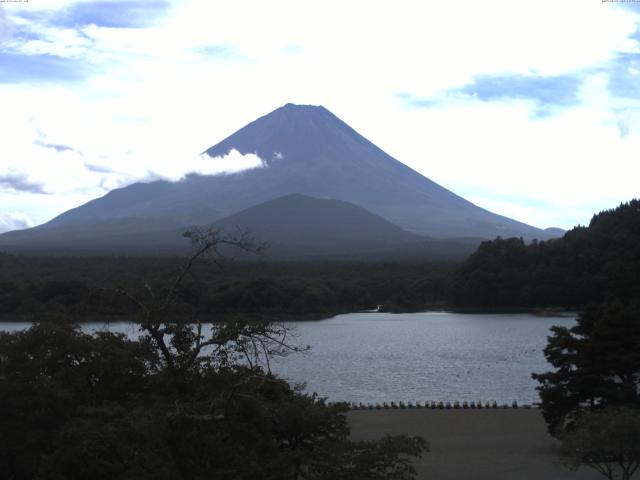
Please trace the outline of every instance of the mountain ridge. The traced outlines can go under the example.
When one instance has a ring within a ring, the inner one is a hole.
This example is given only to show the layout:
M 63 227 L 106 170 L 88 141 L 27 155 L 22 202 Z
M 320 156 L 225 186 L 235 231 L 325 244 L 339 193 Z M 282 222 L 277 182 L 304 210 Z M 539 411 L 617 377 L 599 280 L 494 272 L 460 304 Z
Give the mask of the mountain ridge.
M 251 207 L 207 225 L 193 225 L 199 228 L 213 228 L 231 235 L 246 230 L 253 239 L 269 244 L 261 258 L 273 260 L 293 260 L 321 258 L 366 260 L 423 258 L 459 260 L 470 254 L 479 245 L 480 239 L 464 239 L 436 240 L 408 232 L 380 217 L 351 203 L 339 200 L 313 198 L 302 194 L 290 194 Z M 105 253 L 120 254 L 124 252 L 139 255 L 171 255 L 185 251 L 189 245 L 183 234 L 190 228 L 169 229 L 147 224 L 143 230 L 132 233 L 130 229 L 132 219 L 120 219 L 112 222 L 37 230 L 26 236 L 19 230 L 0 237 L 0 246 L 15 253 L 48 252 L 56 255 Z M 229 255 L 234 256 L 239 252 L 229 251 Z
M 86 226 L 101 223 L 105 228 L 114 223 L 128 224 L 132 235 L 195 225 L 209 224 L 258 204 L 293 193 L 301 193 L 316 198 L 341 200 L 352 203 L 408 231 L 433 238 L 488 238 L 517 236 L 527 239 L 543 239 L 558 235 L 556 231 L 545 231 L 490 212 L 477 206 L 439 185 L 393 158 L 325 108 L 318 106 L 288 104 L 253 121 L 204 152 L 208 157 L 224 156 L 234 149 L 243 154 L 256 153 L 265 163 L 265 167 L 246 170 L 239 173 L 212 176 L 188 175 L 180 182 L 158 181 L 134 184 L 112 191 L 101 197 L 63 213 L 45 224 L 25 232 Z

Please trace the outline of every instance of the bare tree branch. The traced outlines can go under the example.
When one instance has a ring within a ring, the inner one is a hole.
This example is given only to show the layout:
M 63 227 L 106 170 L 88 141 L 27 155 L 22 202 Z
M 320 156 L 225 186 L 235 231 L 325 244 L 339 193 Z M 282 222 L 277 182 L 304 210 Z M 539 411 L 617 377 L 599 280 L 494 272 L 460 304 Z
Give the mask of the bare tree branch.
M 141 330 L 145 332 L 159 349 L 168 367 L 174 370 L 186 371 L 206 365 L 223 365 L 238 354 L 246 361 L 252 371 L 265 366 L 267 373 L 271 371 L 270 357 L 306 351 L 309 347 L 300 347 L 289 343 L 289 329 L 281 324 L 256 324 L 250 325 L 243 321 L 233 321 L 212 325 L 211 331 L 205 337 L 200 319 L 185 318 L 184 314 L 175 313 L 171 310 L 176 301 L 180 286 L 200 259 L 208 259 L 221 269 L 223 262 L 233 257 L 232 253 L 260 253 L 266 249 L 267 244 L 254 241 L 248 230 L 239 228 L 231 235 L 218 229 L 198 227 L 189 230 L 183 235 L 191 241 L 191 250 L 184 264 L 166 288 L 161 291 L 146 282 L 144 286 L 150 300 L 144 301 L 123 289 L 118 290 L 139 307 L 141 314 Z

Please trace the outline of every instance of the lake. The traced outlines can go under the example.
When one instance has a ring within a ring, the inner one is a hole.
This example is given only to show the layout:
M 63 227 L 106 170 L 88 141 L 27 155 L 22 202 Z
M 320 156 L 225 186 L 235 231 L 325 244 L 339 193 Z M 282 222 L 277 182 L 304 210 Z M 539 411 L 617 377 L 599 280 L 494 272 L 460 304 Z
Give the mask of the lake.
M 528 314 L 460 314 L 444 312 L 427 312 L 407 314 L 372 313 L 356 313 L 341 315 L 320 321 L 286 322 L 297 331 L 297 343 L 311 346 L 311 352 L 276 360 L 272 366 L 274 371 L 294 382 L 306 382 L 308 391 L 327 397 L 332 401 L 374 402 L 391 401 L 462 400 L 531 403 L 538 401 L 535 382 L 531 379 L 531 373 L 547 371 L 550 367 L 542 354 L 551 325 L 571 326 L 576 323 L 574 317 L 555 318 L 539 317 Z M 83 330 L 88 331 L 109 329 L 135 337 L 138 332 L 136 324 L 118 322 L 114 323 L 84 323 Z M 26 328 L 27 322 L 0 323 L 0 329 L 5 331 Z

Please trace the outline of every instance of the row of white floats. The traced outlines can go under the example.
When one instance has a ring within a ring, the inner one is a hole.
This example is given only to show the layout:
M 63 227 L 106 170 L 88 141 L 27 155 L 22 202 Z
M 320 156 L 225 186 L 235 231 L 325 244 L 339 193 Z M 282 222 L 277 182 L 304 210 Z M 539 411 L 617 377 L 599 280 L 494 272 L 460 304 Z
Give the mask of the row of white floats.
M 520 408 L 529 409 L 534 408 L 538 408 L 538 404 L 519 404 L 514 400 L 511 404 L 505 403 L 499 404 L 495 401 L 490 401 L 486 402 L 480 401 L 461 401 L 448 402 L 438 401 L 410 402 L 394 401 L 389 402 L 373 403 L 351 402 L 347 403 L 352 410 L 396 409 L 414 409 L 418 408 L 429 409 L 496 409 L 501 408 L 506 409 L 511 408 L 515 409 Z

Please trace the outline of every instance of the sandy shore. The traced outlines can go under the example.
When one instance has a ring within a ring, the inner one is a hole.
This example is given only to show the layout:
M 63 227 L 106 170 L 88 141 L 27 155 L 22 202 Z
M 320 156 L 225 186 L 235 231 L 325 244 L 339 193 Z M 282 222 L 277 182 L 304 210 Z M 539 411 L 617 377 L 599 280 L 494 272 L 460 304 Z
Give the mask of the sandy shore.
M 353 439 L 365 440 L 378 438 L 385 433 L 398 434 L 421 435 L 429 442 L 431 451 L 415 463 L 420 479 L 441 480 L 594 480 L 602 478 L 597 472 L 587 468 L 574 472 L 561 465 L 555 452 L 556 442 L 546 431 L 546 427 L 540 411 L 535 409 L 432 410 L 428 409 L 401 409 L 397 410 L 359 410 L 349 412 L 348 417 Z

